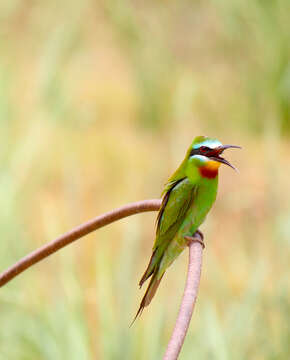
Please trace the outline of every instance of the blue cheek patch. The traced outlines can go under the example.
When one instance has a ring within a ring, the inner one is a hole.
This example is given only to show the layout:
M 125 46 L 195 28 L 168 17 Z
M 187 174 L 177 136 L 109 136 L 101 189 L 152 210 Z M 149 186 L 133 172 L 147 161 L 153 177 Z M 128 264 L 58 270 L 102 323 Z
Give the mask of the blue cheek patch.
M 194 161 L 196 166 L 200 167 L 201 166 L 205 165 L 208 161 L 209 160 L 206 156 L 200 155 L 195 155 L 191 157 Z

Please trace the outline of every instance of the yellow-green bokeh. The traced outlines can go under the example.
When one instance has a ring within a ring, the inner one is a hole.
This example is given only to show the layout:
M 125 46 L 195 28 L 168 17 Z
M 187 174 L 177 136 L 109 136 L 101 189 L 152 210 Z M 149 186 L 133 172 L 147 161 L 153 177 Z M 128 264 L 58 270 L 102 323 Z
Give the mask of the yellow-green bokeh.
M 228 152 L 228 158 L 241 170 L 238 175 L 228 168 L 221 168 L 218 200 L 202 228 L 205 235 L 206 246 L 199 300 L 180 359 L 257 360 L 290 359 L 290 328 L 289 324 L 290 198 L 289 186 L 290 170 L 290 4 L 288 0 L 139 1 L 119 0 L 39 1 L 1 0 L 0 5 L 0 225 L 1 244 L 0 259 L 1 271 L 32 250 L 77 225 L 103 212 L 132 201 L 159 197 L 164 183 L 172 171 L 177 167 L 194 136 L 203 134 L 219 138 L 222 142 L 242 145 L 243 151 Z M 175 320 L 184 284 L 187 261 L 186 251 L 169 269 L 153 302 L 133 327 L 128 328 L 143 293 L 137 285 L 149 259 L 154 237 L 155 214 L 146 213 L 123 220 L 86 237 L 24 273 L 0 291 L 0 360 L 127 359 L 161 359 Z

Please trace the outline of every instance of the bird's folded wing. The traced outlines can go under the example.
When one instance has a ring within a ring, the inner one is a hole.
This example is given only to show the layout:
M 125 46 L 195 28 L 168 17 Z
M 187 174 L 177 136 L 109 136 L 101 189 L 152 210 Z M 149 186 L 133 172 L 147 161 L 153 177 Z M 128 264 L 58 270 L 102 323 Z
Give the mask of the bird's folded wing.
M 162 244 L 163 246 L 172 239 L 178 230 L 182 223 L 189 208 L 193 201 L 194 191 L 195 187 L 194 184 L 190 183 L 186 177 L 175 182 L 167 191 L 163 198 L 162 204 L 157 218 L 157 227 L 155 244 L 153 249 L 155 249 Z

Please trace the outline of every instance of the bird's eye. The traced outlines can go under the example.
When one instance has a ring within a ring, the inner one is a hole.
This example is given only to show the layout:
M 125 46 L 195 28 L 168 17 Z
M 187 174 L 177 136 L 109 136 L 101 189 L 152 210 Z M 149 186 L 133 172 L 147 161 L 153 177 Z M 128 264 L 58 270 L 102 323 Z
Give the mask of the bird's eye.
M 211 149 L 205 146 L 201 146 L 200 149 L 201 152 L 204 153 L 205 153 L 211 150 Z

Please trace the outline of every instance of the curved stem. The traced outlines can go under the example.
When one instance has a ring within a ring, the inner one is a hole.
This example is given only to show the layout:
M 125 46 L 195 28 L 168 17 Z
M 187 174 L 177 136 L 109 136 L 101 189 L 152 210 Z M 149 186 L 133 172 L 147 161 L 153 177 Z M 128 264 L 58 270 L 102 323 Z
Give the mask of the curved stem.
M 44 259 L 55 252 L 76 240 L 96 230 L 113 222 L 134 214 L 150 211 L 158 211 L 162 203 L 160 199 L 155 199 L 151 200 L 147 200 L 131 203 L 99 216 L 75 228 L 29 254 L 16 263 L 5 271 L 0 274 L 0 288 L 21 273 L 36 263 Z M 200 280 L 202 260 L 202 247 L 203 243 L 200 233 L 196 232 L 189 243 L 189 263 L 186 284 L 177 320 L 163 360 L 173 360 L 177 359 L 182 347 L 189 325 L 195 304 Z
M 202 243 L 200 242 L 201 238 L 199 234 L 195 232 L 193 240 L 193 241 L 189 243 L 189 260 L 186 284 L 179 312 L 171 338 L 168 344 L 166 352 L 162 360 L 176 360 L 181 350 L 187 332 L 194 308 L 197 296 L 200 281 L 202 262 Z M 197 241 L 194 241 L 195 237 Z
M 36 263 L 40 261 L 76 240 L 98 229 L 115 221 L 137 213 L 159 210 L 161 203 L 161 199 L 155 199 L 151 200 L 145 200 L 128 204 L 104 214 L 101 215 L 75 228 L 36 250 L 24 257 L 5 271 L 0 274 L 0 288 L 21 273 Z

